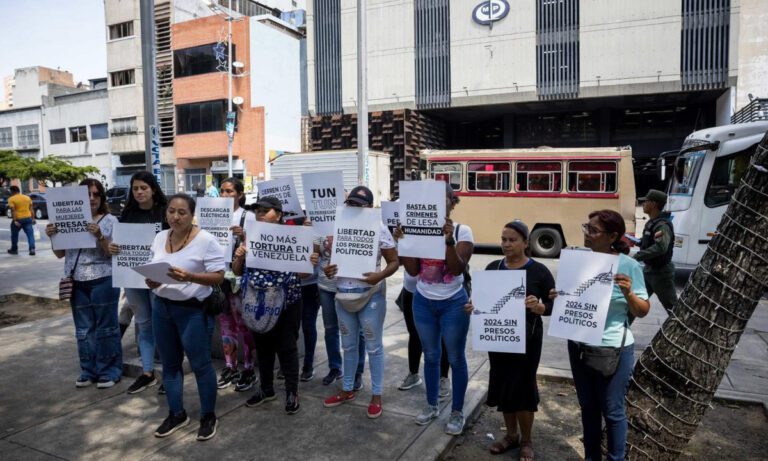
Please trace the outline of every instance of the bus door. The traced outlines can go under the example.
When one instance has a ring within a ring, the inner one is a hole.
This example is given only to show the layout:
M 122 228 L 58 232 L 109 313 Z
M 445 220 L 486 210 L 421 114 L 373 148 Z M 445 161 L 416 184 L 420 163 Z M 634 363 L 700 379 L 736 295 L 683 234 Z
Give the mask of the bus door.
M 694 259 L 693 253 L 699 245 L 697 241 L 700 229 L 701 200 L 694 200 L 701 170 L 707 156 L 707 150 L 697 150 L 685 153 L 677 158 L 673 177 L 670 183 L 668 191 L 668 200 L 665 210 L 671 212 L 673 224 L 675 229 L 675 240 L 673 256 L 673 262 L 678 266 L 689 266 Z

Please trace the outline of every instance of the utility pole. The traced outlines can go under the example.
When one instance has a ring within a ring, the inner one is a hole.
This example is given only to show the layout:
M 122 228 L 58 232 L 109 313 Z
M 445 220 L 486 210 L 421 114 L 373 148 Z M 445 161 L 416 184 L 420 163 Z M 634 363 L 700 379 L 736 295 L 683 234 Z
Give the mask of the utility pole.
M 228 0 L 228 12 L 227 16 L 228 28 L 228 49 L 227 53 L 228 63 L 228 102 L 227 123 L 232 125 L 231 129 L 228 129 L 228 178 L 233 177 L 233 155 L 232 151 L 233 147 L 234 128 L 233 105 L 233 98 L 232 94 L 233 80 L 232 41 L 232 23 L 233 19 L 232 12 L 232 0 Z
M 367 0 L 357 0 L 357 37 L 358 41 L 357 50 L 357 94 L 358 106 L 357 129 L 358 161 L 358 183 L 367 186 L 366 167 L 368 151 L 368 115 L 367 92 Z
M 152 172 L 161 184 L 160 170 L 158 121 L 157 116 L 157 85 L 155 53 L 155 33 L 154 0 L 140 0 L 141 41 L 144 113 L 145 161 L 147 171 Z

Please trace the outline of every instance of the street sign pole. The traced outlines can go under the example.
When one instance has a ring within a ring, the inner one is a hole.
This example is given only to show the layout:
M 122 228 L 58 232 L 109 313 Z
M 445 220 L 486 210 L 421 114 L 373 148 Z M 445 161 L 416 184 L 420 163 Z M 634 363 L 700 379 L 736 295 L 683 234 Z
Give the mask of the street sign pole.
M 160 173 L 160 154 L 157 112 L 157 85 L 155 53 L 155 35 L 154 0 L 140 0 L 141 40 L 143 88 L 144 116 L 145 164 L 147 170 L 155 175 L 160 184 L 162 180 Z
M 357 55 L 357 93 L 358 105 L 357 128 L 358 162 L 358 183 L 362 185 L 368 185 L 366 179 L 366 165 L 368 153 L 368 115 L 367 92 L 367 0 L 357 0 L 357 34 L 358 38 Z

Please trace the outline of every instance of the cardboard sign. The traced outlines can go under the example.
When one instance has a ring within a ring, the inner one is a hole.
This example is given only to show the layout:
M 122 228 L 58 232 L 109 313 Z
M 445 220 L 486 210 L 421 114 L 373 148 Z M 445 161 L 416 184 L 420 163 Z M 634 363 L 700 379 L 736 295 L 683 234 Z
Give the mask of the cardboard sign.
M 513 353 L 526 353 L 526 310 L 525 306 L 526 288 L 526 270 L 490 270 L 473 272 L 472 276 L 474 312 L 471 318 L 473 350 Z
M 214 236 L 219 244 L 224 249 L 225 261 L 231 262 L 232 250 L 231 246 L 232 240 L 232 233 L 231 231 L 234 208 L 234 198 L 230 197 L 224 198 L 201 197 L 197 199 L 195 215 L 199 226 Z
M 273 196 L 278 198 L 281 202 L 283 206 L 283 214 L 287 217 L 303 216 L 304 215 L 297 195 L 293 177 L 289 177 L 279 178 L 258 183 L 258 193 L 259 197 Z
M 331 263 L 338 266 L 337 277 L 346 277 L 358 279 L 363 279 L 365 273 L 375 272 L 380 256 L 379 252 L 381 225 L 380 209 L 344 206 L 338 208 L 336 216 L 331 257 Z
M 555 299 L 548 334 L 554 336 L 594 345 L 601 344 L 616 272 L 619 260 L 618 256 L 581 250 L 562 250 L 556 284 L 559 296 Z
M 446 216 L 446 187 L 443 181 L 426 180 L 428 181 L 400 181 L 400 211 L 399 216 L 404 236 L 398 243 L 398 250 L 399 256 L 445 260 L 445 238 L 443 234 L 443 228 Z
M 400 205 L 398 202 L 386 201 L 381 202 L 382 221 L 389 229 L 390 233 L 394 233 L 394 229 L 397 227 L 400 222 L 399 217 L 400 209 Z
M 306 226 L 293 226 L 258 222 L 251 214 L 246 218 L 245 227 L 247 252 L 246 257 L 246 267 L 285 272 L 312 273 L 314 268 L 310 260 L 313 249 L 314 234 L 311 228 Z
M 114 225 L 112 237 L 114 243 L 120 247 L 120 253 L 112 257 L 112 279 L 113 287 L 126 288 L 147 288 L 144 277 L 132 268 L 149 263 L 151 259 L 151 247 L 156 235 L 156 224 L 138 224 L 118 223 Z
M 321 236 L 327 236 L 333 233 L 336 211 L 337 207 L 343 204 L 344 198 L 344 189 L 343 172 L 339 170 L 314 173 L 302 173 L 302 181 L 305 205 L 307 214 L 310 218 L 316 235 Z
M 88 186 L 75 186 L 71 187 L 47 188 L 46 193 L 46 202 L 49 219 L 57 228 L 57 232 L 52 238 L 52 249 L 57 250 L 91 248 L 96 248 L 96 237 L 87 230 L 87 225 L 93 222 L 90 206 Z

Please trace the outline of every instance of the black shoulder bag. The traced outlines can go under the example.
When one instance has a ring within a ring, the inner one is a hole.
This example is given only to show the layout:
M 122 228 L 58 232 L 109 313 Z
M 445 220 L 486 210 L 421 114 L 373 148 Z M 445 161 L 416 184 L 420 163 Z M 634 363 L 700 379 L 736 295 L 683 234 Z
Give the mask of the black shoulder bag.
M 67 300 L 71 299 L 73 288 L 74 281 L 73 276 L 77 266 L 82 249 L 81 248 L 78 252 L 75 262 L 68 276 L 61 278 L 59 284 L 59 300 Z
M 601 374 L 605 377 L 610 377 L 615 373 L 619 363 L 621 354 L 625 343 L 628 326 L 625 320 L 625 329 L 620 347 L 599 346 L 595 346 L 583 344 L 579 344 L 580 358 L 585 366 Z

